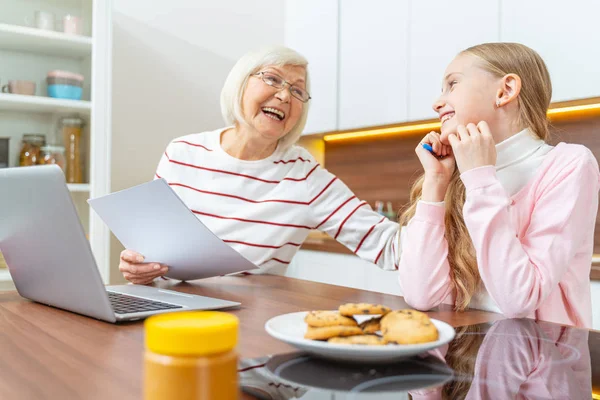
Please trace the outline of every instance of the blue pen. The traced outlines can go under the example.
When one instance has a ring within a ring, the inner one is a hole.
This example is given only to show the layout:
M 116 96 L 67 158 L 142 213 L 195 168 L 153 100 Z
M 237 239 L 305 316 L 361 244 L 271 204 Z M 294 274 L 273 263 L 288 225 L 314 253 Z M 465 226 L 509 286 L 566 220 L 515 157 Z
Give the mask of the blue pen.
M 422 144 L 423 148 L 424 148 L 430 152 L 431 154 L 436 155 L 434 152 L 432 147 L 430 147 L 432 146 L 426 143 L 424 143 Z

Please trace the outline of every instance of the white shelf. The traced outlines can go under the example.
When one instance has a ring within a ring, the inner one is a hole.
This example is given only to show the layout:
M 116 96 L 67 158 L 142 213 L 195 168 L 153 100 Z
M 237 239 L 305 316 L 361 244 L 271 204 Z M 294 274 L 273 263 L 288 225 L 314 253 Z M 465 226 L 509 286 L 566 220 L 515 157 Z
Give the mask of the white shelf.
M 111 270 L 110 231 L 85 201 L 93 191 L 97 198 L 110 193 L 111 162 L 112 36 L 113 0 L 9 0 L 6 7 L 1 7 L 0 32 L 0 78 L 2 86 L 10 79 L 30 80 L 37 83 L 39 96 L 27 96 L 0 92 L 0 136 L 10 136 L 14 138 L 24 132 L 38 132 L 56 136 L 56 126 L 61 116 L 78 114 L 87 121 L 85 131 L 89 178 L 90 184 L 69 185 L 69 190 L 83 226 L 89 236 L 90 244 L 104 282 L 108 284 Z M 66 70 L 84 75 L 85 101 L 74 101 L 46 97 L 44 79 L 50 70 Z M 40 7 L 59 16 L 69 13 L 80 15 L 85 23 L 82 28 L 86 36 L 71 35 L 60 32 L 41 30 L 20 25 L 25 16 L 32 17 Z M 13 286 L 8 273 L 0 268 L 0 291 Z M 18 153 L 18 144 L 11 140 L 12 160 Z
M 10 273 L 8 269 L 0 269 L 0 282 L 11 282 L 12 280 Z
M 75 58 L 82 58 L 91 55 L 92 45 L 92 38 L 84 36 L 66 34 L 59 32 L 43 30 L 15 25 L 3 24 L 0 23 L 0 48 L 21 51 L 53 55 L 58 55 Z
M 88 101 L 80 101 L 60 99 L 40 96 L 34 96 L 14 94 L 0 93 L 0 110 L 23 111 L 29 111 L 45 113 L 76 112 L 90 114 L 91 110 L 91 103 Z
M 89 192 L 90 190 L 90 185 L 88 184 L 67 184 L 67 186 L 70 192 Z

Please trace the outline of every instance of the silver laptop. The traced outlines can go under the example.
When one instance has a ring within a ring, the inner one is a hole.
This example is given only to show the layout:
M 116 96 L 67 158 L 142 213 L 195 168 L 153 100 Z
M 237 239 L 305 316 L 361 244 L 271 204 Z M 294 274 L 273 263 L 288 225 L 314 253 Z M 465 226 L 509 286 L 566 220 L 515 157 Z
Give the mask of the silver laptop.
M 158 313 L 189 310 L 212 310 L 239 306 L 240 303 L 138 285 L 104 286 L 89 244 L 74 206 L 61 169 L 54 165 L 0 169 L 0 249 L 5 259 L 17 290 L 21 296 L 45 304 L 109 322 L 127 321 L 139 319 Z

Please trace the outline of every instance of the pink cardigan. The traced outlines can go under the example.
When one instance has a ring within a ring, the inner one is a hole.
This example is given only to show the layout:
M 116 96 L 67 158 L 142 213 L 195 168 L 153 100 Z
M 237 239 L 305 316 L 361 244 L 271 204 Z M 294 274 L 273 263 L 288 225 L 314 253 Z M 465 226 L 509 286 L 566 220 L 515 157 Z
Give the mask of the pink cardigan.
M 592 324 L 590 282 L 589 278 L 600 184 L 599 166 L 592 153 L 582 145 L 559 143 L 546 157 L 534 178 L 514 196 L 509 197 L 498 180 L 493 166 L 485 166 L 465 172 L 460 176 L 466 187 L 466 200 L 463 210 L 464 219 L 474 245 L 481 278 L 488 292 L 505 316 L 509 318 L 526 317 L 589 328 Z M 448 249 L 444 228 L 445 208 L 420 202 L 413 217 L 406 228 L 399 267 L 399 279 L 406 302 L 416 309 L 428 310 L 442 303 L 454 304 L 454 294 L 447 257 Z

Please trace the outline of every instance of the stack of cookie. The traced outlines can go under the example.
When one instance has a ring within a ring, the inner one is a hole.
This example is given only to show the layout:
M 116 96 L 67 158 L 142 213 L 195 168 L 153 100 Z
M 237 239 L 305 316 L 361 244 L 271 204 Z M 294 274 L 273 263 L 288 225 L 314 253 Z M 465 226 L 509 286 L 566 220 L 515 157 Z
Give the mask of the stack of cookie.
M 379 330 L 379 322 L 382 316 L 390 312 L 389 308 L 384 306 L 364 303 L 355 304 L 349 303 L 340 306 L 338 311 L 311 311 L 306 315 L 305 320 L 308 326 L 305 336 L 306 339 L 321 340 L 326 340 L 331 343 L 357 344 L 372 345 L 382 345 L 386 344 L 385 339 L 376 334 Z M 359 325 L 354 318 L 355 315 L 368 315 L 379 316 L 363 322 Z
M 380 345 L 391 344 L 413 344 L 434 341 L 438 339 L 438 331 L 426 314 L 413 310 L 405 310 L 391 311 L 387 306 L 362 303 L 350 303 L 339 306 L 338 311 L 310 311 L 305 318 L 308 327 L 304 338 L 315 340 L 326 340 L 331 343 L 346 344 Z M 359 324 L 355 319 L 355 315 L 371 315 L 374 317 Z

